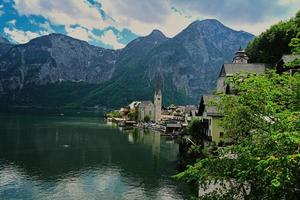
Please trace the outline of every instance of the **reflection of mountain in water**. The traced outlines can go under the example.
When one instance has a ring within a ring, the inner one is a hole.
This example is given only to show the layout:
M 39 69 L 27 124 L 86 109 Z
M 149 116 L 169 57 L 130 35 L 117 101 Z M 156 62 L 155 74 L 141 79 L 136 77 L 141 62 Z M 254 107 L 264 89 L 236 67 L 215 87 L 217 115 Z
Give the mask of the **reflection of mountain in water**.
M 122 134 L 117 129 L 106 127 L 100 124 L 98 119 L 93 119 L 95 123 L 87 124 L 84 119 L 75 119 L 78 121 L 68 121 L 60 117 L 45 118 L 25 117 L 11 118 L 1 117 L 0 134 L 0 158 L 13 162 L 24 169 L 27 173 L 36 175 L 44 179 L 50 179 L 63 176 L 71 171 L 81 171 L 88 168 L 103 168 L 111 167 L 119 169 L 126 177 L 137 178 L 144 177 L 145 184 L 158 184 L 158 179 L 160 179 L 162 172 L 169 176 L 174 175 L 173 166 L 176 157 L 177 149 L 177 145 L 167 144 L 162 140 L 158 134 L 134 131 Z M 133 144 L 128 141 L 128 137 L 133 137 Z

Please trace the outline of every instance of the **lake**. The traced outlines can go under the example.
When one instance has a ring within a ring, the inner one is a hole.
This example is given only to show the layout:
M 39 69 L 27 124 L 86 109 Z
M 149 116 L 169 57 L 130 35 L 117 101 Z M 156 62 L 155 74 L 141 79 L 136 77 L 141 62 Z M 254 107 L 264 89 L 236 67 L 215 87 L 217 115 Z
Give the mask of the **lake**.
M 171 178 L 176 172 L 176 161 L 179 146 L 172 141 L 167 141 L 157 133 L 139 130 L 131 130 L 123 131 L 118 128 L 106 125 L 100 117 L 75 117 L 51 115 L 0 114 L 0 199 L 15 200 L 64 200 L 73 199 L 77 200 L 102 199 L 188 199 L 188 189 Z

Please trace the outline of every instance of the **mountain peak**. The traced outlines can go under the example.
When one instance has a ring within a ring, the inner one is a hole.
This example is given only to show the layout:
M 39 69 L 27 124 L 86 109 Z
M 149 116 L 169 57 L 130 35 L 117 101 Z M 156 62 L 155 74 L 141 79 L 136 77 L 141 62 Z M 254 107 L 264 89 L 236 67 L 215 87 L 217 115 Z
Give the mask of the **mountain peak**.
M 204 20 L 197 20 L 191 23 L 189 27 L 200 27 L 202 28 L 214 26 L 215 27 L 225 27 L 224 24 L 223 24 L 219 21 L 216 19 L 206 19 Z
M 159 30 L 158 29 L 154 29 L 149 35 L 160 35 L 165 37 L 165 35 Z
M 147 36 L 146 37 L 157 39 L 163 39 L 167 38 L 160 30 L 156 29 L 155 29 Z

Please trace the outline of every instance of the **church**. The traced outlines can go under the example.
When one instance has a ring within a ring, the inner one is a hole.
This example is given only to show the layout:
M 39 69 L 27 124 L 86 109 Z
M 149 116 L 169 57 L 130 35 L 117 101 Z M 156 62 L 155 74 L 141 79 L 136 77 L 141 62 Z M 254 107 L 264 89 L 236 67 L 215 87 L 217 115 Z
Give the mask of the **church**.
M 158 74 L 157 81 L 156 90 L 154 96 L 154 108 L 155 118 L 155 122 L 160 122 L 161 120 L 161 115 L 162 101 L 162 97 L 160 80 L 160 76 Z
M 147 117 L 151 120 L 150 121 L 158 122 L 157 123 L 161 121 L 162 117 L 161 116 L 162 101 L 161 82 L 159 74 L 157 77 L 156 84 L 156 89 L 154 95 L 154 103 L 151 102 L 153 101 L 138 101 L 132 109 L 135 108 L 137 109 L 138 113 L 138 121 L 145 121 L 145 117 Z M 133 101 L 132 105 L 134 103 Z M 130 103 L 129 107 L 131 105 Z

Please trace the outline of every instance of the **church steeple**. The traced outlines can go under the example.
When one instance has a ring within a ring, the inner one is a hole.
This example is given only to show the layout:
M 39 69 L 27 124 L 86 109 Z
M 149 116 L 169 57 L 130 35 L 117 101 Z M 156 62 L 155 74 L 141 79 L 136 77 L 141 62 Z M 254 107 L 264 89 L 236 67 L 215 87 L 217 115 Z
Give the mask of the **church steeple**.
M 160 74 L 157 74 L 156 87 L 156 94 L 160 93 L 161 91 L 161 85 L 160 80 L 161 82 L 160 78 Z
M 248 63 L 249 58 L 248 58 L 247 54 L 246 54 L 244 49 L 241 48 L 241 45 L 240 47 L 237 52 L 236 52 L 232 62 L 235 63 Z
M 155 117 L 155 121 L 157 122 L 161 121 L 161 113 L 162 101 L 161 84 L 161 77 L 159 73 L 158 72 L 156 79 L 157 79 L 156 82 L 156 90 L 154 96 L 154 101 Z

